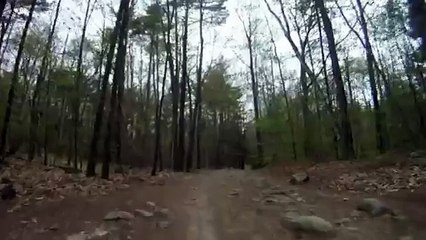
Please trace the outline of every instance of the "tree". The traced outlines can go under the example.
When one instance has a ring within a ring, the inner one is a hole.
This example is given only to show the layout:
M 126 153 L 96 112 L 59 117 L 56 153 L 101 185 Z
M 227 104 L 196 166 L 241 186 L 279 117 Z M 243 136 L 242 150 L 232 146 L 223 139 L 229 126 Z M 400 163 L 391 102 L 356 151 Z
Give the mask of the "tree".
M 93 134 L 90 147 L 90 153 L 89 158 L 87 164 L 87 169 L 86 176 L 93 176 L 97 173 L 95 172 L 96 166 L 96 161 L 98 153 L 98 143 L 103 122 L 103 116 L 106 98 L 108 87 L 108 82 L 109 78 L 112 68 L 113 60 L 116 47 L 117 40 L 118 34 L 122 24 L 121 22 L 123 18 L 123 11 L 125 7 L 126 0 L 122 0 L 119 7 L 114 28 L 109 40 L 109 48 L 107 57 L 106 62 L 105 71 L 103 75 L 102 82 L 101 91 L 99 95 L 99 99 L 97 107 L 95 119 L 93 127 Z
M 182 38 L 182 78 L 180 84 L 180 96 L 179 119 L 179 129 L 178 150 L 178 154 L 175 160 L 174 171 L 182 171 L 185 169 L 192 169 L 192 162 L 188 162 L 184 166 L 185 154 L 185 114 L 186 90 L 188 78 L 189 78 L 188 73 L 188 27 L 190 4 L 188 0 L 185 0 L 185 5 L 184 3 L 185 9 L 184 20 L 183 25 L 184 23 L 184 32 Z
M 120 26 L 120 31 L 118 37 L 118 47 L 116 57 L 111 95 L 109 114 L 108 113 L 107 131 L 104 144 L 105 155 L 105 159 L 102 166 L 102 173 L 101 177 L 108 180 L 110 167 L 109 165 L 112 159 L 111 152 L 111 139 L 114 131 L 120 132 L 122 129 L 113 129 L 113 123 L 119 121 L 115 118 L 121 118 L 121 105 L 123 90 L 125 71 L 125 63 L 127 46 L 125 45 L 128 33 L 128 24 L 130 16 L 129 11 L 130 0 L 122 0 L 124 5 L 122 15 L 123 22 Z M 120 162 L 121 154 L 121 140 L 116 139 L 114 140 L 118 141 L 114 147 L 116 154 L 116 160 Z
M 30 8 L 28 17 L 27 17 L 23 31 L 15 60 L 11 82 L 8 94 L 7 106 L 5 111 L 2 129 L 0 137 L 0 163 L 4 161 L 7 136 L 9 127 L 12 110 L 13 105 L 15 96 L 15 91 L 17 84 L 19 76 L 19 72 L 20 64 L 21 59 L 24 48 L 25 42 L 30 24 L 31 23 L 37 0 L 32 0 Z
M 251 84 L 251 89 L 253 97 L 253 102 L 255 117 L 255 121 L 258 121 L 260 117 L 259 108 L 259 101 L 258 83 L 256 77 L 255 69 L 254 50 L 253 41 L 254 43 L 254 35 L 258 26 L 254 23 L 252 18 L 249 13 L 247 23 L 239 16 L 241 23 L 242 21 L 245 36 L 249 53 L 249 65 Z M 263 150 L 262 137 L 260 131 L 258 127 L 256 127 L 256 137 L 257 147 L 258 161 L 263 163 Z
M 34 159 L 36 143 L 37 139 L 37 127 L 38 127 L 40 111 L 39 106 L 39 97 L 41 89 L 42 84 L 46 76 L 48 65 L 48 60 L 51 50 L 54 35 L 60 10 L 62 0 L 59 0 L 57 4 L 55 15 L 49 34 L 44 51 L 39 73 L 37 77 L 36 84 L 33 94 L 31 102 L 31 119 L 30 136 L 30 140 L 28 157 L 29 161 Z M 47 153 L 44 154 L 47 155 Z
M 351 124 L 349 120 L 347 106 L 347 100 L 342 77 L 339 64 L 332 24 L 329 17 L 323 0 L 315 0 L 315 5 L 318 9 L 321 15 L 324 29 L 327 38 L 329 51 L 332 63 L 332 71 L 334 76 L 334 80 L 336 85 L 336 90 L 339 118 L 339 130 L 341 134 L 341 138 L 342 156 L 343 159 L 350 159 L 354 157 L 353 141 L 352 134 Z

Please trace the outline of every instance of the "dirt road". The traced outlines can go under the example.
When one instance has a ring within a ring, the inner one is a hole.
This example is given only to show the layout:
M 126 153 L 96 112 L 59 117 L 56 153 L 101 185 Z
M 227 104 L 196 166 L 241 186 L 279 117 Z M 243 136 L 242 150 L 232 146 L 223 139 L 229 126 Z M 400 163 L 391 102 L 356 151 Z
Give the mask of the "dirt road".
M 374 218 L 363 215 L 353 216 L 354 210 L 358 201 L 365 196 L 361 195 L 344 195 L 325 190 L 318 190 L 318 186 L 309 183 L 298 186 L 289 186 L 286 175 L 274 178 L 264 177 L 269 175 L 259 172 L 234 170 L 202 171 L 195 174 L 176 174 L 169 177 L 163 187 L 141 182 L 130 183 L 130 188 L 95 198 L 87 197 L 71 197 L 52 202 L 41 202 L 35 206 L 28 207 L 13 213 L 6 212 L 13 203 L 0 203 L 0 239 L 10 240 L 15 239 L 29 240 L 62 239 L 88 239 L 87 235 L 96 232 L 99 236 L 90 239 L 110 239 L 197 240 L 247 240 L 320 239 L 318 235 L 307 233 L 298 234 L 281 224 L 282 215 L 288 212 L 295 212 L 306 215 L 316 215 L 332 223 L 336 229 L 334 235 L 326 238 L 344 240 L 388 240 L 397 239 L 426 239 L 426 231 L 423 227 L 426 211 L 424 201 L 407 202 L 407 194 L 401 193 L 380 198 L 397 210 L 400 217 L 396 219 L 389 216 Z M 103 218 L 108 213 L 115 210 L 120 210 L 132 213 L 137 209 L 150 210 L 154 202 L 157 209 L 165 209 L 163 216 L 136 217 L 131 219 L 111 222 L 105 222 Z M 275 190 L 274 194 L 268 194 L 267 190 Z

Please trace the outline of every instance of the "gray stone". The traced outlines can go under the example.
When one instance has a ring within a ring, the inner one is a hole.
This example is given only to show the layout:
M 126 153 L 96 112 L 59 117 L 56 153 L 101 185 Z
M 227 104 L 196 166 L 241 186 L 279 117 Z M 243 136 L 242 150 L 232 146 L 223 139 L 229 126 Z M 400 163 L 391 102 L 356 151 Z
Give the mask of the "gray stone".
M 105 221 L 109 221 L 126 220 L 128 221 L 134 219 L 134 215 L 131 213 L 123 211 L 112 211 L 108 213 L 104 218 Z
M 141 209 L 136 209 L 135 211 L 135 215 L 138 216 L 140 216 L 146 218 L 150 218 L 154 216 L 155 215 L 151 212 Z
M 395 215 L 393 211 L 387 206 L 379 200 L 374 198 L 364 198 L 358 205 L 356 210 L 363 211 L 369 214 L 373 217 L 378 217 L 387 214 Z
M 315 216 L 297 216 L 297 214 L 289 215 L 291 214 L 286 214 L 286 216 L 280 221 L 283 226 L 292 230 L 305 232 L 308 233 L 319 233 L 328 234 L 334 232 L 334 228 L 332 224 L 322 218 Z
M 96 228 L 87 238 L 88 240 L 92 240 L 103 239 L 109 235 L 110 233 L 110 232 L 102 228 Z
M 88 234 L 82 233 L 78 233 L 80 234 L 75 234 L 67 236 L 66 239 L 67 240 L 87 240 L 89 239 L 87 235 Z
M 169 217 L 170 213 L 169 209 L 165 208 L 161 208 L 163 209 L 157 209 L 155 212 L 155 216 L 162 218 L 166 218 Z
M 422 158 L 426 157 L 426 151 L 420 150 L 416 150 L 418 151 L 411 152 L 409 156 L 411 159 Z
M 341 226 L 351 222 L 352 221 L 348 218 L 341 218 L 343 219 L 336 220 L 335 223 L 336 225 Z
M 308 182 L 310 180 L 308 174 L 305 172 L 300 172 L 293 174 L 290 180 L 290 183 L 293 184 L 299 184 Z
M 150 201 L 146 202 L 146 205 L 151 208 L 154 209 L 156 208 L 156 204 L 153 202 Z

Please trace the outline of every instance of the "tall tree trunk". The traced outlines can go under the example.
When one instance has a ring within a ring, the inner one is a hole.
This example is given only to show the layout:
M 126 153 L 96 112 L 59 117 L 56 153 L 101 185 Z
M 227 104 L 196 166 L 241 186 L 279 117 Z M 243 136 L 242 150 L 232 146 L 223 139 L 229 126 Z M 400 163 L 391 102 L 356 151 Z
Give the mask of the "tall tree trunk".
M 122 17 L 123 21 L 120 28 L 117 53 L 116 58 L 113 78 L 113 82 L 111 94 L 109 114 L 108 113 L 107 131 L 104 144 L 105 156 L 102 167 L 101 177 L 105 179 L 109 178 L 110 163 L 112 159 L 111 152 L 111 139 L 114 131 L 120 131 L 120 129 L 114 129 L 113 124 L 117 117 L 117 111 L 119 115 L 122 93 L 120 88 L 124 88 L 125 67 L 126 51 L 126 43 L 128 27 L 129 15 L 129 6 L 130 0 L 122 0 L 122 4 L 124 4 L 122 12 Z M 121 146 L 119 146 L 120 142 L 117 140 L 115 147 L 116 157 L 120 157 Z
M 201 115 L 200 108 L 201 104 L 202 74 L 203 61 L 204 49 L 203 24 L 204 17 L 203 10 L 203 1 L 205 0 L 200 0 L 199 3 L 200 4 L 199 9 L 199 28 L 200 46 L 200 50 L 197 69 L 197 78 L 196 95 L 193 113 L 193 115 L 189 137 L 188 153 L 187 157 L 186 162 L 193 162 L 193 155 L 195 139 L 201 136 L 198 134 L 199 128 L 199 120 L 198 122 L 199 116 L 197 115 Z M 201 159 L 198 158 L 199 155 L 197 151 L 197 158 L 196 165 L 197 169 L 201 169 Z M 198 151 L 198 146 L 196 150 Z
M 245 29 L 246 41 L 247 39 L 250 60 L 249 69 L 250 67 L 251 89 L 252 87 L 253 101 L 254 107 L 255 119 L 256 123 L 259 120 L 260 116 L 259 112 L 258 89 L 258 85 L 256 79 L 255 69 L 254 56 L 252 42 L 253 41 L 252 37 L 251 20 L 249 20 L 249 25 L 247 30 L 245 26 L 244 27 Z M 263 162 L 263 147 L 262 138 L 259 127 L 256 125 L 255 133 L 256 137 L 257 147 L 258 160 L 259 162 Z
M 348 114 L 346 94 L 345 93 L 344 85 L 340 69 L 333 30 L 331 21 L 329 17 L 323 0 L 315 0 L 315 4 L 319 11 L 321 15 L 324 26 L 324 30 L 326 34 L 330 56 L 332 63 L 332 69 L 336 86 L 338 110 L 339 110 L 339 127 L 341 139 L 342 151 L 342 159 L 352 159 L 354 156 L 353 141 L 351 125 Z
M 339 124 L 337 120 L 336 121 L 335 113 L 333 107 L 333 103 L 331 95 L 330 85 L 329 82 L 327 65 L 324 48 L 323 39 L 321 19 L 320 15 L 318 11 L 318 8 L 315 9 L 316 13 L 317 22 L 318 24 L 319 40 L 321 52 L 321 60 L 323 68 L 324 74 L 324 81 L 326 89 L 326 95 L 327 99 L 326 104 L 328 111 L 331 116 L 333 121 L 333 125 L 331 128 L 331 130 L 333 138 L 333 148 L 335 152 L 335 158 L 339 158 L 338 138 Z
M 108 82 L 109 78 L 112 68 L 113 61 L 117 40 L 119 30 L 121 27 L 121 23 L 123 16 L 123 11 L 125 7 L 129 0 L 122 0 L 118 11 L 115 26 L 109 40 L 109 48 L 105 68 L 105 73 L 103 74 L 101 90 L 97 107 L 95 121 L 93 127 L 93 134 L 90 147 L 89 160 L 88 158 L 87 166 L 86 175 L 90 177 L 95 175 L 96 163 L 98 152 L 98 143 L 103 122 L 103 115 L 108 87 Z
M 79 50 L 78 54 L 77 67 L 75 81 L 75 95 L 72 103 L 73 107 L 73 114 L 74 134 L 73 138 L 74 148 L 74 168 L 78 168 L 77 164 L 78 160 L 79 131 L 80 115 L 80 101 L 81 81 L 83 73 L 82 74 L 83 57 L 83 53 L 87 27 L 90 14 L 91 0 L 88 0 L 83 25 L 81 37 Z
M 386 152 L 387 147 L 385 146 L 386 140 L 384 139 L 385 135 L 384 133 L 385 129 L 383 125 L 384 121 L 382 112 L 381 111 L 380 104 L 378 98 L 376 81 L 375 77 L 374 64 L 375 59 L 374 58 L 373 52 L 369 38 L 366 20 L 364 16 L 364 10 L 360 0 L 356 0 L 360 15 L 360 20 L 362 31 L 364 35 L 364 39 L 365 49 L 367 57 L 367 63 L 369 79 L 371 95 L 372 95 L 374 109 L 375 115 L 376 139 L 377 149 L 382 153 Z
M 34 159 L 35 151 L 36 141 L 38 141 L 37 130 L 39 122 L 39 115 L 43 115 L 39 108 L 39 97 L 42 85 L 45 79 L 48 66 L 48 62 L 51 50 L 54 35 L 60 10 L 62 0 L 58 0 L 57 6 L 55 15 L 43 53 L 42 63 L 41 64 L 39 73 L 37 77 L 36 84 L 33 94 L 31 102 L 31 115 L 30 136 L 30 140 L 28 157 L 29 161 Z
M 179 120 L 179 129 L 178 150 L 178 154 L 175 164 L 175 171 L 183 171 L 185 167 L 184 163 L 185 157 L 185 113 L 186 91 L 186 84 L 188 76 L 188 57 L 187 53 L 188 43 L 188 28 L 189 10 L 190 8 L 188 0 L 185 0 L 184 31 L 182 38 L 182 77 L 180 85 L 180 97 Z M 187 163 L 186 168 L 188 168 L 189 163 Z
M 179 61 L 178 52 L 179 45 L 178 22 L 178 0 L 173 0 L 173 8 L 175 23 L 174 22 L 175 40 L 175 61 L 176 59 L 175 69 L 170 66 L 170 71 L 174 71 L 173 76 L 175 78 L 171 78 L 172 82 L 172 158 L 174 162 L 174 169 L 178 168 L 179 162 L 177 162 L 179 157 L 178 144 L 178 118 L 179 96 Z M 171 58 L 169 62 L 174 60 L 170 53 Z M 171 19 L 169 25 L 171 27 Z
M 165 93 L 165 89 L 167 74 L 167 62 L 165 62 L 164 65 L 164 70 L 163 74 L 162 83 L 161 93 L 156 113 L 155 128 L 155 147 L 154 158 L 153 167 L 151 173 L 152 177 L 156 175 L 156 173 L 159 160 L 161 165 L 161 129 L 162 115 L 162 111 Z M 156 46 L 156 51 L 157 55 L 159 54 L 158 49 L 158 43 Z M 160 171 L 162 170 L 162 166 L 160 166 Z
M 0 163 L 4 161 L 6 146 L 6 141 L 9 128 L 10 121 L 15 95 L 15 89 L 16 89 L 19 77 L 20 62 L 21 60 L 29 27 L 32 20 L 33 15 L 35 7 L 37 0 L 33 0 L 30 8 L 28 17 L 27 17 L 19 45 L 15 61 L 11 83 L 8 94 L 8 98 L 5 112 L 4 117 L 2 129 L 0 137 Z

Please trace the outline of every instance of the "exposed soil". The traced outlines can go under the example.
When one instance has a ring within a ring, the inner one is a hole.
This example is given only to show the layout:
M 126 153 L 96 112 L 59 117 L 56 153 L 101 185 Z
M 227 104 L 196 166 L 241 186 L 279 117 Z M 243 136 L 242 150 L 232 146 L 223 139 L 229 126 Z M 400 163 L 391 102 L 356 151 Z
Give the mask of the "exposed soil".
M 355 171 L 357 167 L 333 168 L 331 164 L 328 168 L 310 171 L 311 180 L 305 184 L 292 186 L 288 182 L 290 172 L 275 169 L 270 171 L 234 170 L 230 169 L 186 174 L 172 174 L 166 180 L 164 185 L 153 185 L 148 182 L 130 181 L 130 188 L 115 191 L 104 196 L 89 197 L 79 196 L 69 196 L 57 201 L 43 201 L 11 213 L 7 212 L 13 205 L 16 200 L 0 202 L 0 239 L 8 240 L 17 239 L 28 240 L 67 239 L 70 235 L 82 232 L 92 232 L 104 223 L 103 218 L 107 213 L 116 209 L 132 212 L 136 209 L 147 209 L 146 201 L 151 201 L 160 207 L 169 209 L 170 213 L 167 217 L 167 224 L 163 226 L 154 218 L 137 217 L 118 226 L 120 234 L 113 238 L 99 238 L 106 239 L 207 240 L 228 240 L 320 239 L 317 235 L 305 234 L 299 235 L 281 225 L 280 220 L 285 211 L 296 211 L 302 214 L 318 216 L 334 224 L 337 220 L 350 217 L 358 202 L 365 197 L 375 197 L 383 201 L 398 213 L 399 219 L 388 216 L 373 218 L 363 214 L 356 219 L 352 219 L 341 226 L 336 226 L 336 235 L 329 239 L 350 240 L 393 240 L 407 235 L 419 240 L 426 239 L 426 188 L 408 189 L 381 195 L 374 193 L 355 192 L 337 190 L 327 187 L 329 182 L 344 171 Z M 266 204 L 262 202 L 262 191 L 268 189 L 283 189 L 291 201 L 278 204 Z

